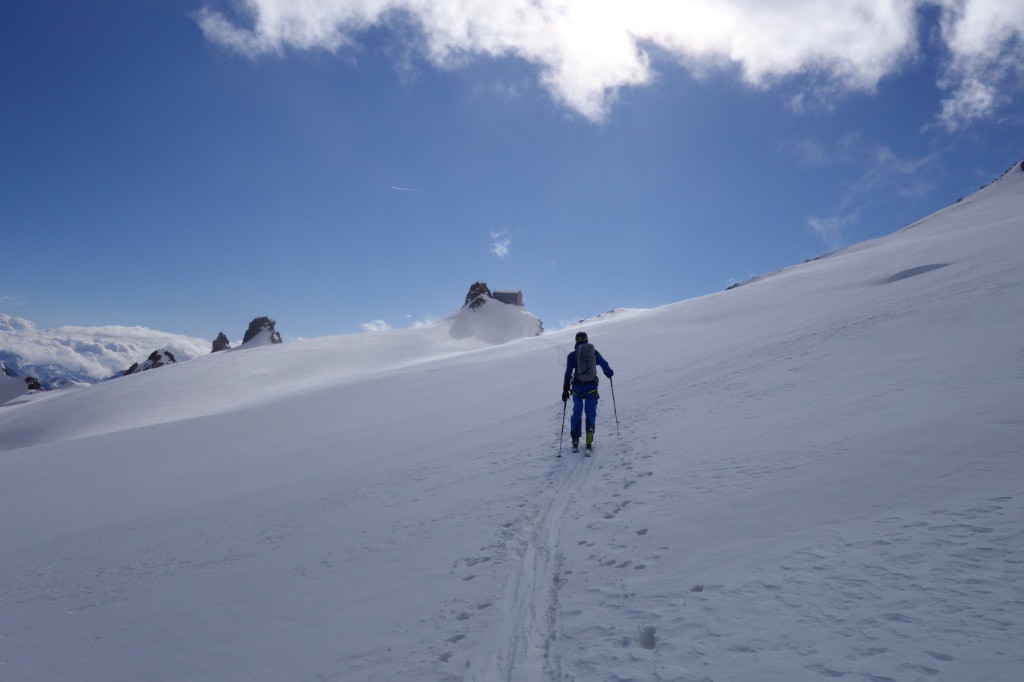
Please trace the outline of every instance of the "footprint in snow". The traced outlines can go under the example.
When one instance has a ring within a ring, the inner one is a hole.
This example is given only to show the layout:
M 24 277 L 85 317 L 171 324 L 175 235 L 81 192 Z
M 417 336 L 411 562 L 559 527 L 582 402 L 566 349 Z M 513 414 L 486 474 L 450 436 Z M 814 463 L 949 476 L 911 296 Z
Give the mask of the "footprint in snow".
M 953 656 L 932 651 L 926 649 L 924 653 L 925 653 L 940 661 L 947 662 L 954 660 Z
M 656 635 L 656 627 L 652 625 L 638 627 L 638 642 L 641 647 L 648 650 L 652 650 L 656 648 L 656 644 L 657 640 Z
M 844 676 L 846 672 L 834 670 L 826 667 L 820 664 L 809 666 L 809 669 L 824 677 L 837 678 Z
M 901 668 L 928 676 L 936 676 L 940 674 L 939 670 L 922 665 L 908 664 L 904 664 Z

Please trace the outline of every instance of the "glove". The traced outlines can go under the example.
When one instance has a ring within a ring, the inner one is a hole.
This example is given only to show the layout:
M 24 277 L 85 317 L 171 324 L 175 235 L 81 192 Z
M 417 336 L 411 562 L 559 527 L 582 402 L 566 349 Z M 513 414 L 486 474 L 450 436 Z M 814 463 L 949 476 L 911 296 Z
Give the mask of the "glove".
M 563 391 L 561 396 L 563 403 L 567 402 L 569 395 L 569 391 L 567 387 L 563 387 Z
M 609 369 L 605 374 L 608 379 L 612 378 L 614 374 L 613 370 L 611 370 Z

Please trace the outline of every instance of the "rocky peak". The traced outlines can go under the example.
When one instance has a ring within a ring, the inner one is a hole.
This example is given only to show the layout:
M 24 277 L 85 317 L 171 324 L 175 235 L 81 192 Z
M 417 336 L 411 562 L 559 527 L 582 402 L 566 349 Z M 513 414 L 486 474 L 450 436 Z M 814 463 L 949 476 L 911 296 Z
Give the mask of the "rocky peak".
M 165 349 L 160 349 L 150 354 L 145 362 L 141 364 L 135 363 L 124 372 L 124 375 L 128 375 L 157 368 L 167 364 L 176 363 L 176 359 L 172 353 Z
M 229 340 L 223 332 L 220 332 L 219 334 L 213 342 L 212 347 L 212 352 L 217 352 L 229 349 L 231 348 Z
M 279 344 L 283 342 L 280 334 L 275 329 L 276 322 L 265 316 L 253 319 L 246 332 L 243 339 L 243 345 L 249 342 L 261 334 L 261 332 L 266 332 L 271 344 Z
M 471 309 L 476 309 L 483 305 L 487 300 L 491 298 L 491 292 L 485 282 L 475 282 L 470 288 L 465 300 L 464 307 L 468 307 Z

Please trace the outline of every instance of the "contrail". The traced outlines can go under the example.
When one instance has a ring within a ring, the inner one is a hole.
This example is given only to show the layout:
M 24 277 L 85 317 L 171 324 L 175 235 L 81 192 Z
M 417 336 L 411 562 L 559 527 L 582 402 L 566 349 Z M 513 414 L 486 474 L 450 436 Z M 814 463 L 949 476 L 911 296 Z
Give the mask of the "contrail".
M 392 186 L 391 189 L 401 191 L 413 192 L 417 192 L 417 190 L 413 189 L 395 186 Z

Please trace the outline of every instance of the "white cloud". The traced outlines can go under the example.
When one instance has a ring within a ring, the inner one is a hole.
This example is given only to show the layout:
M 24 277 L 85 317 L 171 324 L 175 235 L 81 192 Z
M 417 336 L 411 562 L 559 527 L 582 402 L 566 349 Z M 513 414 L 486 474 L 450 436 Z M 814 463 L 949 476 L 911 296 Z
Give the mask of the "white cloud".
M 19 295 L 2 295 L 0 298 L 0 305 L 17 307 L 25 304 L 25 298 Z
M 907 158 L 899 156 L 886 146 L 867 145 L 861 148 L 859 136 L 848 136 L 844 145 L 844 152 L 852 163 L 863 165 L 865 169 L 859 179 L 849 185 L 844 192 L 842 208 L 847 209 L 866 203 L 881 189 L 888 188 L 905 197 L 912 198 L 924 196 L 931 190 L 931 186 L 922 170 L 937 159 L 937 154 L 931 154 L 918 158 Z
M 559 317 L 558 326 L 557 331 L 562 330 L 580 323 L 585 319 L 581 314 L 577 316 L 571 316 L 567 318 Z
M 842 246 L 844 239 L 844 230 L 854 220 L 849 216 L 843 216 L 836 215 L 822 218 L 816 217 L 807 218 L 807 222 L 812 231 L 822 240 L 826 247 L 833 250 Z
M 830 145 L 812 139 L 791 138 L 780 141 L 777 146 L 780 153 L 805 166 L 814 167 L 841 164 L 859 169 L 855 180 L 846 184 L 840 204 L 840 210 L 845 211 L 861 206 L 880 190 L 887 189 L 907 198 L 919 198 L 927 195 L 933 188 L 924 169 L 938 159 L 939 154 L 934 153 L 919 157 L 902 157 L 889 147 L 865 142 L 863 135 L 856 132 L 849 132 Z
M 806 221 L 812 232 L 832 251 L 846 243 L 846 230 L 857 223 L 860 211 L 865 207 L 892 193 L 907 199 L 919 199 L 929 195 L 933 189 L 926 167 L 938 158 L 938 154 L 931 154 L 920 157 L 903 157 L 884 145 L 867 144 L 859 133 L 847 133 L 829 148 L 810 140 L 786 142 L 780 145 L 781 151 L 808 165 L 838 163 L 852 166 L 858 170 L 853 181 L 845 184 L 834 215 L 823 217 L 809 217 Z
M 940 0 L 945 7 L 942 23 L 942 35 L 952 55 L 943 84 L 952 94 L 943 101 L 940 122 L 950 130 L 992 114 L 1005 99 L 1001 93 L 1014 88 L 1019 89 L 1024 75 L 1024 4 L 1018 0 Z
M 387 0 L 238 0 L 244 18 L 238 23 L 221 12 L 206 7 L 195 16 L 207 39 L 249 56 L 281 55 L 290 50 L 323 49 L 334 53 L 355 46 L 360 35 L 373 26 L 411 24 L 420 43 L 412 47 L 439 68 L 457 68 L 475 57 L 521 59 L 538 66 L 540 80 L 555 100 L 594 121 L 603 120 L 622 88 L 646 85 L 654 80 L 653 60 L 667 58 L 702 76 L 724 67 L 736 69 L 746 83 L 761 88 L 795 75 L 815 75 L 815 89 L 873 91 L 881 79 L 896 71 L 919 51 L 918 12 L 925 6 L 939 6 L 943 39 L 952 54 L 943 87 L 951 92 L 941 115 L 949 124 L 984 116 L 998 103 L 989 97 L 1000 82 L 1021 73 L 1024 27 L 1024 4 L 1017 0 L 630 0 Z M 794 97 L 794 107 L 804 106 L 804 97 Z
M 106 378 L 129 367 L 133 363 L 142 360 L 155 350 L 167 349 L 180 361 L 210 353 L 211 341 L 134 326 L 109 326 L 91 327 L 69 326 L 40 330 L 30 321 L 0 313 L 0 348 L 15 360 L 20 367 L 36 367 L 32 372 L 45 381 L 49 371 L 58 374 L 67 373 L 81 380 L 97 380 Z
M 507 235 L 507 231 L 497 231 L 491 230 L 490 235 L 492 242 L 491 251 L 497 256 L 502 259 L 508 256 L 510 252 L 511 239 Z
M 34 331 L 35 327 L 34 323 L 23 318 L 17 317 L 4 313 L 0 313 L 0 332 L 21 332 Z
M 361 327 L 364 331 L 371 332 L 387 331 L 392 329 L 392 326 L 385 321 L 380 319 L 361 324 Z
M 783 155 L 793 159 L 801 165 L 812 167 L 826 166 L 833 160 L 833 156 L 820 144 L 815 140 L 804 138 L 787 138 L 778 143 L 778 148 Z
M 412 314 L 405 314 L 404 318 L 411 328 L 422 328 L 434 324 L 434 320 L 428 316 L 425 320 L 416 320 Z
M 409 327 L 416 329 L 434 325 L 434 320 L 429 316 L 422 320 L 416 320 L 412 314 L 406 314 L 404 318 Z

